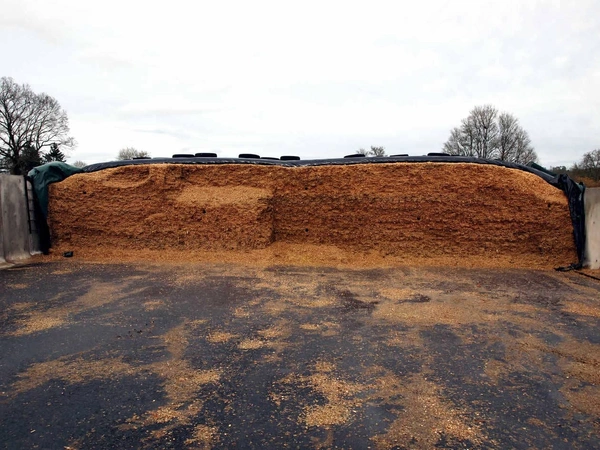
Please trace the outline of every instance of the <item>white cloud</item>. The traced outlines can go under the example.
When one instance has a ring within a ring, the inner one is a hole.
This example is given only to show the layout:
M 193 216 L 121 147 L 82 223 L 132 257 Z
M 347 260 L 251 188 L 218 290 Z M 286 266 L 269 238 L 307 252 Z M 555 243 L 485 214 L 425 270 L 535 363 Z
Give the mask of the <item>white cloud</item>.
M 586 151 L 599 147 L 600 61 L 597 57 L 600 5 L 593 1 L 564 2 L 504 2 L 432 1 L 409 4 L 401 2 L 308 1 L 297 3 L 266 1 L 191 2 L 176 0 L 166 3 L 113 0 L 102 2 L 0 0 L 0 49 L 7 64 L 4 73 L 56 97 L 70 114 L 72 133 L 80 144 L 73 157 L 93 161 L 113 158 L 120 147 L 135 146 L 165 156 L 185 149 L 216 150 L 228 157 L 244 151 L 326 157 L 341 156 L 372 144 L 415 154 L 439 150 L 448 133 L 477 104 L 491 103 L 516 115 L 530 133 L 543 162 L 575 160 Z

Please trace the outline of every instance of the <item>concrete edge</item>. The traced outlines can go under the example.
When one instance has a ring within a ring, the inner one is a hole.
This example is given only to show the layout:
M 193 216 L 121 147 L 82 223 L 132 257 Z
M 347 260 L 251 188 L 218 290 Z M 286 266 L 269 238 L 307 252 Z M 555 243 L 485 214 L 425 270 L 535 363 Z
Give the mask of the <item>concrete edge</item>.
M 584 263 L 584 267 L 595 270 L 600 269 L 600 188 L 586 188 L 584 195 L 585 223 L 586 235 L 586 239 Z
M 33 195 L 31 183 L 21 176 L 2 174 L 0 178 L 0 264 L 29 259 L 33 255 L 39 253 L 40 246 L 38 233 L 34 218 L 30 217 L 33 212 Z

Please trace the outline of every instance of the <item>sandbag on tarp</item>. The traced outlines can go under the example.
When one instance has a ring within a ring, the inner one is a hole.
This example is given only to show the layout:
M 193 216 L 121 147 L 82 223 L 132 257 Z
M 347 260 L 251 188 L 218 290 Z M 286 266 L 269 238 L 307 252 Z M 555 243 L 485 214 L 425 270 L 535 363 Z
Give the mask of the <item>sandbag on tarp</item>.
M 33 187 L 36 222 L 39 234 L 40 242 L 40 249 L 44 254 L 48 254 L 50 246 L 50 235 L 47 222 L 48 210 L 48 187 L 50 184 L 62 181 L 72 175 L 82 172 L 82 169 L 75 167 L 63 162 L 51 162 L 40 166 L 36 167 L 28 173 L 28 178 Z
M 460 163 L 469 163 L 487 165 L 495 165 L 525 171 L 534 174 L 551 183 L 555 175 L 534 167 L 503 161 L 464 156 L 447 156 L 400 156 L 357 158 L 342 158 L 299 160 L 277 160 L 253 158 L 225 158 L 213 157 L 207 158 L 189 157 L 167 158 L 158 157 L 150 159 L 109 161 L 86 166 L 83 171 L 89 173 L 101 170 L 131 165 L 164 164 L 200 164 L 205 165 L 218 164 L 222 165 L 229 164 L 264 165 L 291 167 L 307 167 L 335 165 L 344 165 L 394 163 L 423 163 L 427 162 Z

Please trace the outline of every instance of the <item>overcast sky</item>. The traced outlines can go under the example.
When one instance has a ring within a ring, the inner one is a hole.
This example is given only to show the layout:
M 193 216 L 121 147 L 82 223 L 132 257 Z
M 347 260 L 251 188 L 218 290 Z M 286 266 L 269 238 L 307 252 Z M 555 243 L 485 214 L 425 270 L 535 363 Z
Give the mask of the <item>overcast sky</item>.
M 173 153 L 211 151 L 227 157 L 250 151 L 264 156 L 297 155 L 307 158 L 340 157 L 370 145 L 385 146 L 387 152 L 419 155 L 440 150 L 452 127 L 457 126 L 474 105 L 491 104 L 516 116 L 527 130 L 544 166 L 567 165 L 580 159 L 583 153 L 600 147 L 600 4 L 599 0 L 543 1 L 362 1 L 162 1 L 0 0 L 0 74 L 55 97 L 68 112 L 72 136 L 79 142 L 69 159 L 91 163 L 115 159 L 119 149 L 130 146 L 149 151 L 152 156 L 169 156 Z

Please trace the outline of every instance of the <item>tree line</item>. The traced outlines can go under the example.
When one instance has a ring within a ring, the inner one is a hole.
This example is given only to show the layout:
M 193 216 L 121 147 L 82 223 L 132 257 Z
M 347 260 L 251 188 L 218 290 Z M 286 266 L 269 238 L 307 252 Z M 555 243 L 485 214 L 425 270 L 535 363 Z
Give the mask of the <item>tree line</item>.
M 452 129 L 449 137 L 443 146 L 443 151 L 448 154 L 498 160 L 522 164 L 527 164 L 533 162 L 538 162 L 538 156 L 532 145 L 528 133 L 520 125 L 518 119 L 508 112 L 500 112 L 492 105 L 475 106 L 470 112 L 469 116 L 463 119 L 460 126 Z
M 150 156 L 149 152 L 143 150 L 139 150 L 133 147 L 126 147 L 118 151 L 117 155 L 116 160 L 130 160 L 136 158 L 149 158 Z M 82 168 L 88 165 L 84 161 L 78 160 L 71 164 L 76 167 Z
M 26 84 L 19 84 L 9 77 L 1 77 L 0 82 L 0 171 L 6 171 L 13 174 L 27 174 L 33 167 L 48 162 L 66 160 L 65 152 L 76 147 L 75 140 L 69 136 L 70 129 L 66 112 L 55 99 L 44 93 L 37 94 Z M 521 126 L 518 119 L 508 112 L 501 112 L 492 105 L 474 106 L 458 127 L 453 128 L 448 139 L 443 145 L 442 149 L 446 154 L 492 159 L 524 164 L 538 161 L 538 156 L 533 147 L 528 134 Z M 586 181 L 586 183 L 600 184 L 600 148 L 586 153 L 581 160 L 569 168 L 562 166 L 550 168 L 554 172 L 567 173 L 574 178 Z M 132 159 L 136 157 L 149 157 L 148 152 L 129 147 L 120 150 L 117 156 L 118 160 Z M 357 151 L 367 156 L 386 156 L 385 148 L 381 146 L 371 146 L 369 150 L 361 148 Z M 84 162 L 76 160 L 75 165 L 84 166 Z
M 577 181 L 582 182 L 589 187 L 600 187 L 600 149 L 596 149 L 584 154 L 581 160 L 569 167 L 563 166 L 550 167 L 550 171 L 558 174 L 563 173 L 568 174 L 569 176 Z

